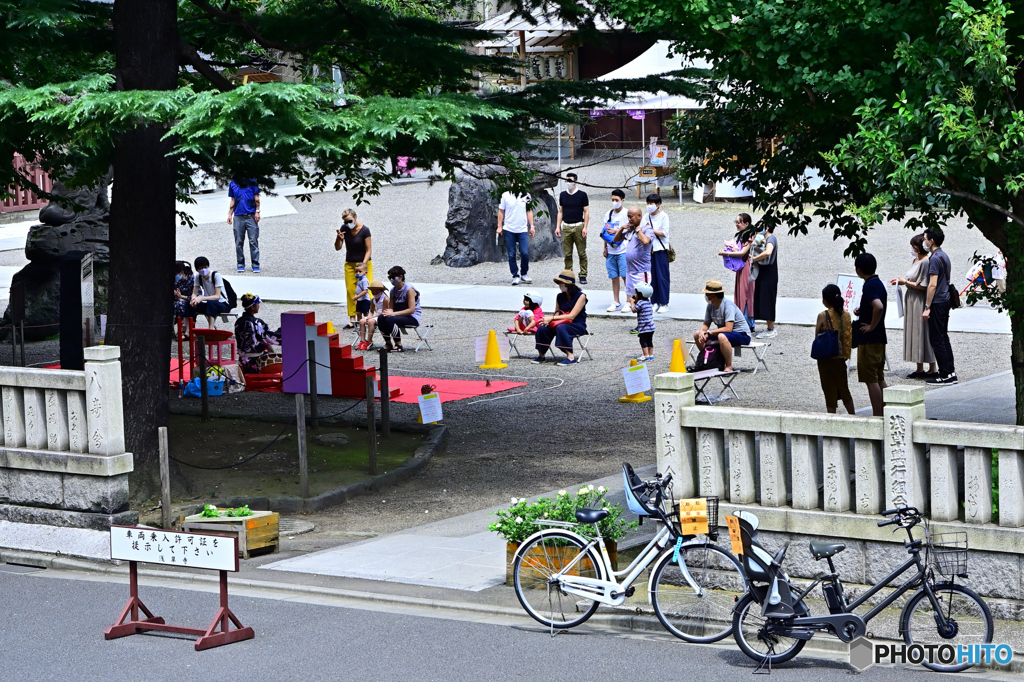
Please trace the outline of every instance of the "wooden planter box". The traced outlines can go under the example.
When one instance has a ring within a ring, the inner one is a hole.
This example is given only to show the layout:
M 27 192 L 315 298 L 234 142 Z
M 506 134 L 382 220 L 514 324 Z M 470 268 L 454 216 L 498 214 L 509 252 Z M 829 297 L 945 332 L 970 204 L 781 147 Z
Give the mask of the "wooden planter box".
M 506 585 L 510 586 L 514 586 L 514 573 L 513 575 L 515 554 L 519 547 L 519 543 L 507 543 L 506 548 Z M 617 556 L 617 543 L 613 541 L 606 541 L 606 547 L 614 570 L 618 571 Z M 575 551 L 567 552 L 568 556 L 564 557 L 567 563 L 575 558 Z M 558 559 L 552 560 L 552 565 L 557 565 Z
M 186 531 L 207 531 L 223 533 L 227 535 L 236 535 L 238 539 L 239 556 L 249 560 L 251 551 L 271 548 L 273 553 L 280 553 L 279 513 L 267 511 L 254 511 L 249 517 L 221 517 L 216 519 L 203 517 L 198 514 L 186 517 L 181 528 Z

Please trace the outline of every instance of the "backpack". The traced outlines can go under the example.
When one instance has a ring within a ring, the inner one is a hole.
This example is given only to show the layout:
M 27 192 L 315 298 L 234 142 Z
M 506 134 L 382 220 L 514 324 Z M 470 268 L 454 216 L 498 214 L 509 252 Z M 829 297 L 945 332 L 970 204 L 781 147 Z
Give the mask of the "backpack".
M 717 344 L 707 344 L 703 351 L 698 354 L 695 365 L 695 371 L 714 370 L 723 371 L 725 366 L 724 356 L 722 354 L 720 348 Z
M 222 283 L 223 283 L 227 300 L 228 310 L 234 310 L 237 304 L 237 296 L 235 291 L 227 279 L 222 276 Z M 217 273 L 215 270 L 211 275 L 211 280 Z

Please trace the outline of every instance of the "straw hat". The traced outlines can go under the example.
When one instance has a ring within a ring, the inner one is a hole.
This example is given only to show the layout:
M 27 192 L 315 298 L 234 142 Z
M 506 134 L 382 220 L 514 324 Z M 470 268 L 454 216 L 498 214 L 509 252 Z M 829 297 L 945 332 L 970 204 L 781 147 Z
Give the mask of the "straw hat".
M 384 291 L 386 287 L 379 280 L 375 280 L 370 283 L 368 289 L 373 290 Z
M 721 282 L 716 280 L 708 280 L 702 293 L 709 294 L 724 294 L 723 286 Z
M 571 270 L 563 270 L 553 281 L 557 284 L 576 285 L 577 281 L 574 272 Z

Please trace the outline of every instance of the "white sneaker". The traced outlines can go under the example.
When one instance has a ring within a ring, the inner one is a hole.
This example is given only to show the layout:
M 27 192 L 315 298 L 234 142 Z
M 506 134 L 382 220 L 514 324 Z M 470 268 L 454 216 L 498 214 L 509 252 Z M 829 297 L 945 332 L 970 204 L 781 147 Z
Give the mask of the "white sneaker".
M 630 306 L 625 304 L 622 307 L 621 312 L 624 314 L 630 315 L 634 314 L 634 313 Z
M 668 309 L 668 305 L 663 305 L 659 306 L 656 312 L 661 313 L 667 313 L 669 308 Z
M 777 331 L 773 329 L 769 330 L 757 334 L 756 338 L 760 339 L 764 339 L 775 338 L 777 335 Z
M 613 303 L 610 307 L 606 309 L 606 312 L 615 312 L 620 311 L 622 307 L 622 303 Z
M 511 283 L 512 285 L 516 285 L 520 284 L 521 280 L 520 276 L 516 276 L 512 278 L 512 282 Z
M 520 280 L 524 283 L 531 283 L 533 282 L 532 278 L 525 274 L 523 274 Z

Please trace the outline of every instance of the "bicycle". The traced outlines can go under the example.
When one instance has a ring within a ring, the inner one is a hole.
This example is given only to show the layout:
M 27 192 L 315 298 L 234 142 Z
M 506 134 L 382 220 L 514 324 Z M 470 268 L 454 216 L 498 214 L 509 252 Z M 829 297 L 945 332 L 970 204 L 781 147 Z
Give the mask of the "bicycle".
M 800 592 L 781 568 L 789 543 L 773 557 L 755 543 L 758 518 L 749 512 L 736 513 L 743 552 L 741 560 L 750 590 L 734 607 L 733 634 L 740 649 L 759 664 L 758 669 L 785 662 L 795 657 L 816 632 L 826 632 L 847 643 L 865 635 L 867 623 L 908 592 L 917 588 L 904 605 L 899 621 L 899 633 L 907 644 L 979 644 L 992 642 L 994 623 L 989 608 L 981 597 L 967 587 L 955 583 L 955 577 L 967 577 L 967 537 L 965 532 L 932 535 L 925 522 L 925 538 L 914 540 L 912 529 L 924 520 L 917 508 L 903 506 L 882 512 L 890 519 L 878 523 L 879 527 L 897 525 L 908 532 L 908 540 L 903 543 L 911 558 L 857 599 L 848 602 L 831 558 L 845 549 L 845 544 L 811 540 L 809 547 L 814 560 L 828 560 L 829 571 Z M 917 572 L 863 616 L 853 612 L 912 568 Z M 830 615 L 812 615 L 804 602 L 805 598 L 819 583 Z M 972 664 L 947 665 L 926 660 L 922 663 L 929 669 L 941 672 L 961 672 Z M 936 581 L 935 570 L 950 580 Z M 937 635 L 938 642 L 926 642 L 928 635 Z
M 706 535 L 683 535 L 678 509 L 666 492 L 671 486 L 671 475 L 642 482 L 627 462 L 623 464 L 624 488 L 628 507 L 642 519 L 651 517 L 662 524 L 657 533 L 625 570 L 614 571 L 597 523 L 609 514 L 606 510 L 581 509 L 576 512 L 577 523 L 537 520 L 538 525 L 548 526 L 526 539 L 516 553 L 513 566 L 514 584 L 518 600 L 529 615 L 552 630 L 573 628 L 587 621 L 601 605 L 621 606 L 634 592 L 633 582 L 649 567 L 651 571 L 647 597 L 661 623 L 673 635 L 688 642 L 705 643 L 720 641 L 732 631 L 731 611 L 736 599 L 747 590 L 740 563 L 731 553 L 713 543 L 717 536 L 717 497 L 706 498 L 707 524 Z M 579 524 L 592 524 L 596 535 L 592 540 L 572 530 Z M 671 519 L 666 507 L 674 513 Z

